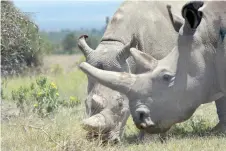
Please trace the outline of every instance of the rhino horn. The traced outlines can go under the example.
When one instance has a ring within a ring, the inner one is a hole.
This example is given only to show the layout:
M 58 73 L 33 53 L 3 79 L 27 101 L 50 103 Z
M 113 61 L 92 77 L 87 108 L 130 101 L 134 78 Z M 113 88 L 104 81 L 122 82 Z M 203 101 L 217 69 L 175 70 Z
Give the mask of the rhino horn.
M 89 47 L 87 43 L 86 44 L 86 39 L 89 37 L 87 35 L 83 35 L 79 37 L 78 42 L 78 46 L 85 56 L 86 58 L 93 50 L 93 49 Z
M 85 62 L 84 62 L 80 64 L 80 69 L 87 74 L 93 78 L 94 78 L 100 83 L 114 90 L 121 92 L 125 94 L 130 91 L 133 84 L 135 83 L 137 76 L 133 74 L 116 72 L 108 71 L 106 71 L 96 68 Z
M 96 131 L 94 132 L 102 131 L 106 129 L 108 129 L 106 128 L 110 126 L 108 126 L 105 118 L 102 114 L 98 113 L 98 114 L 92 116 L 84 120 L 83 119 L 82 126 L 83 128 L 88 131 Z
M 158 61 L 156 59 L 149 55 L 136 49 L 137 48 L 131 48 L 130 51 L 131 54 L 135 60 L 136 64 L 136 69 L 137 67 L 136 71 L 137 69 L 136 73 L 144 72 L 148 71 L 152 71 L 157 65 Z

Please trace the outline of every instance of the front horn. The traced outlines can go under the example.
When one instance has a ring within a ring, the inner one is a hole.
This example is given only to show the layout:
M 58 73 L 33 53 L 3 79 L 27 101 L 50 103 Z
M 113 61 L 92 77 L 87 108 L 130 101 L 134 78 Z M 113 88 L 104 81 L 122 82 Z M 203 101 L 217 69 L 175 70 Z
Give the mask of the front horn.
M 126 94 L 130 91 L 137 78 L 136 75 L 127 73 L 116 72 L 110 71 L 106 71 L 96 68 L 85 62 L 82 62 L 80 65 L 80 69 L 88 75 L 95 79 L 96 80 L 103 85 L 104 85 L 112 89 L 120 92 Z

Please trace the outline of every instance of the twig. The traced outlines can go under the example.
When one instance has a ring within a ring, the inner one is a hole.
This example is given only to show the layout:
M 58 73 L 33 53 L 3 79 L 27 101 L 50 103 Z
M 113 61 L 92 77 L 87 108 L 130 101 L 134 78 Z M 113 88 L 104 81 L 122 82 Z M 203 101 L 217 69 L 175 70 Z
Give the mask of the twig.
M 49 139 L 57 145 L 61 147 L 62 148 L 63 148 L 65 147 L 61 145 L 52 138 L 43 128 L 34 126 L 32 125 L 20 125 L 18 126 L 23 126 L 23 127 L 26 133 L 26 128 L 24 127 L 29 127 L 35 129 L 41 130 Z M 17 126 L 19 125 L 13 124 L 8 125 L 11 126 Z
M 43 128 L 37 127 L 31 125 L 27 125 L 27 127 L 28 127 L 40 130 L 44 133 L 46 134 L 46 137 L 47 135 L 49 139 L 57 145 L 61 147 L 62 148 L 64 147 L 62 146 L 51 137 Z

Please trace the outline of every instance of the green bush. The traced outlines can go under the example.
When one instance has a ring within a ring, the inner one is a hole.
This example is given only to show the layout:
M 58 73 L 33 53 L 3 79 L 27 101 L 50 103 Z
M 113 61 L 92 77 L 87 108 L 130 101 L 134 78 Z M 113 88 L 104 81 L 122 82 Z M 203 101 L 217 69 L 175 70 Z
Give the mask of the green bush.
M 76 43 L 75 43 L 77 38 L 76 38 L 74 33 L 70 33 L 68 34 L 67 34 L 62 42 L 62 44 L 64 51 L 68 54 L 72 54 L 73 53 L 73 49 L 76 47 Z
M 15 102 L 16 100 L 16 104 L 19 109 L 23 112 L 24 112 L 25 105 L 28 105 L 29 102 L 28 101 L 30 96 L 28 95 L 30 95 L 29 92 L 29 88 L 25 87 L 21 87 L 17 90 L 12 91 L 12 98 Z
M 49 82 L 46 77 L 41 77 L 36 80 L 36 85 L 34 84 L 31 85 L 31 90 L 33 90 L 33 96 L 35 100 L 34 108 L 41 116 L 45 116 L 57 109 L 59 105 L 60 99 L 59 101 L 59 96 L 58 89 L 55 83 L 53 82 Z
M 71 96 L 67 99 L 65 100 L 61 98 L 58 89 L 57 85 L 53 82 L 52 82 L 45 77 L 41 76 L 35 80 L 37 81 L 32 83 L 28 86 L 21 86 L 17 89 L 12 91 L 11 96 L 12 94 L 12 100 L 16 101 L 17 106 L 20 110 L 20 111 L 24 112 L 26 106 L 30 107 L 32 104 L 33 108 L 33 112 L 37 113 L 42 117 L 48 116 L 50 113 L 54 113 L 60 107 L 58 106 L 70 107 L 74 107 L 80 104 L 81 102 L 77 97 Z
M 42 65 L 43 53 L 52 49 L 51 44 L 44 39 L 40 36 L 38 26 L 33 22 L 29 16 L 23 13 L 18 9 L 14 5 L 12 1 L 1 1 L 1 72 L 2 76 L 13 75 L 17 75 L 25 71 L 30 68 L 34 68 Z
M 69 101 L 65 101 L 65 99 L 62 103 L 62 105 L 66 107 L 74 107 L 80 105 L 81 103 L 80 99 L 77 98 L 79 97 L 70 96 Z

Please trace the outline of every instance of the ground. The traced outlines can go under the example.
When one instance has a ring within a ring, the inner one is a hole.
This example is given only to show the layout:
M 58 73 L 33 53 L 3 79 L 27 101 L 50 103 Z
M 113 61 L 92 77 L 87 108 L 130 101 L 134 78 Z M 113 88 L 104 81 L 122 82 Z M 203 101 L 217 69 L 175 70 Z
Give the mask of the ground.
M 4 151 L 29 151 L 33 150 L 40 151 L 59 151 L 63 150 L 70 151 L 81 151 L 85 150 L 90 151 L 124 151 L 128 150 L 141 151 L 147 151 L 151 150 L 158 151 L 211 151 L 221 151 L 226 149 L 226 137 L 221 134 L 210 133 L 210 129 L 216 125 L 218 121 L 217 117 L 215 104 L 213 102 L 200 106 L 191 119 L 176 125 L 169 131 L 166 137 L 166 141 L 162 143 L 157 135 L 146 135 L 144 142 L 138 142 L 136 138 L 138 134 L 138 130 L 134 126 L 131 117 L 129 119 L 126 126 L 126 131 L 121 143 L 117 144 L 101 144 L 100 141 L 96 140 L 91 141 L 86 139 L 86 131 L 81 128 L 81 121 L 85 115 L 85 110 L 84 101 L 87 82 L 86 77 L 82 72 L 78 70 L 77 65 L 81 57 L 82 56 L 47 56 L 45 59 L 44 70 L 43 74 L 52 80 L 59 88 L 60 97 L 65 99 L 71 96 L 76 96 L 81 100 L 81 104 L 74 107 L 60 107 L 54 115 L 46 118 L 42 118 L 28 110 L 21 114 L 20 111 L 12 100 L 8 99 L 1 100 L 1 150 Z M 27 76 L 29 77 L 12 78 L 8 79 L 6 85 L 4 85 L 4 92 L 6 96 L 10 96 L 11 91 L 18 88 L 19 86 L 28 85 L 30 82 L 35 80 L 36 76 Z

